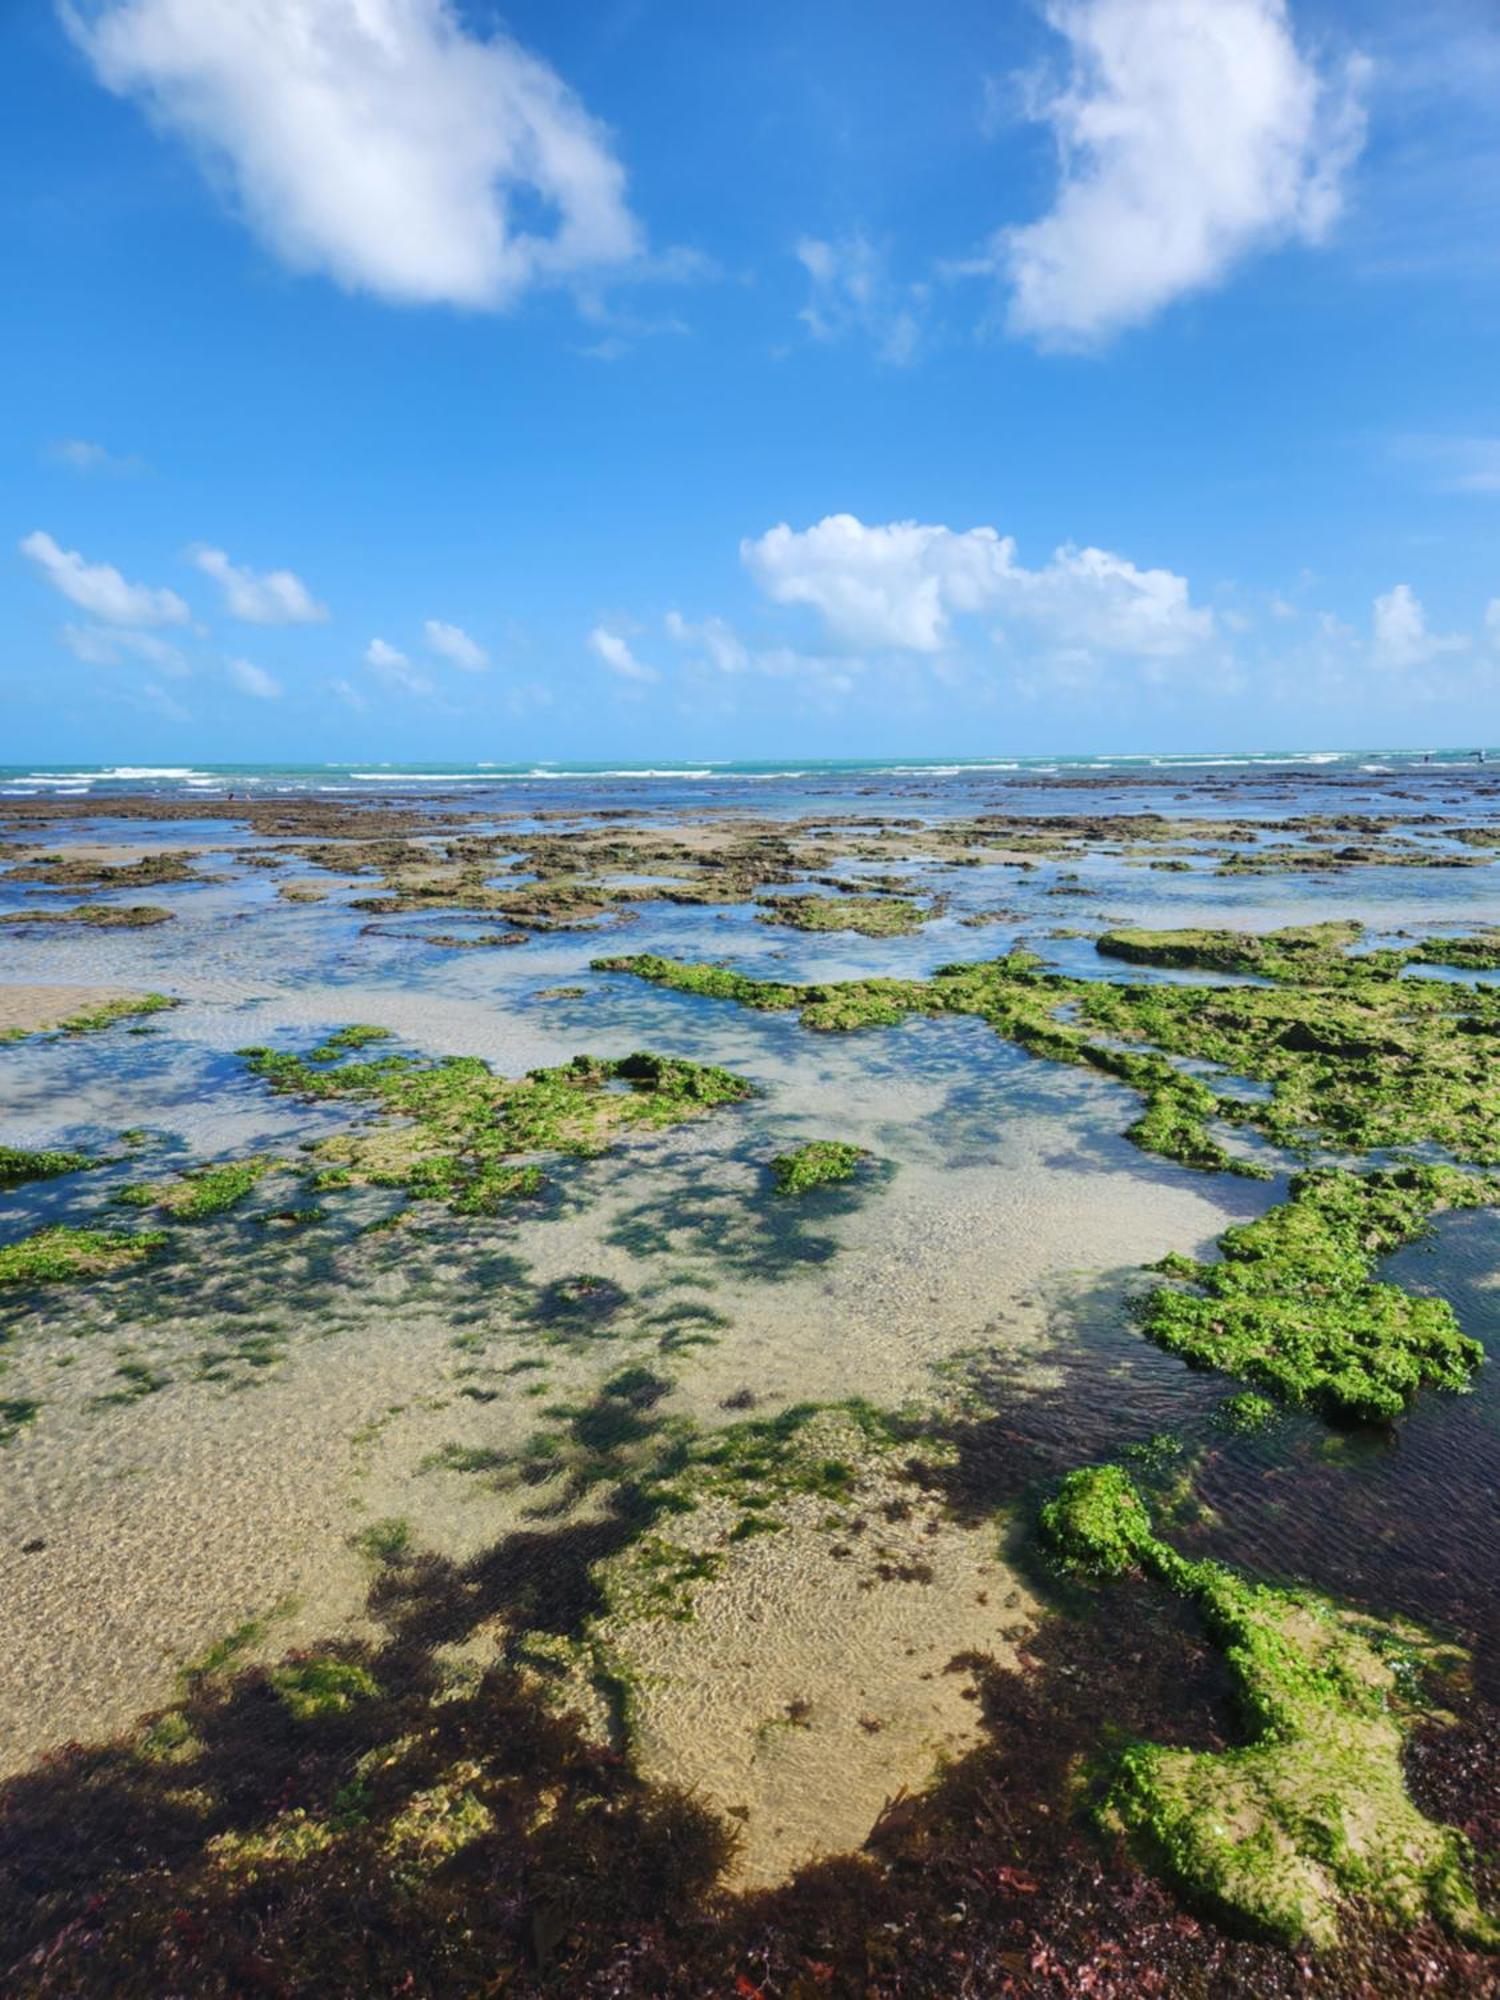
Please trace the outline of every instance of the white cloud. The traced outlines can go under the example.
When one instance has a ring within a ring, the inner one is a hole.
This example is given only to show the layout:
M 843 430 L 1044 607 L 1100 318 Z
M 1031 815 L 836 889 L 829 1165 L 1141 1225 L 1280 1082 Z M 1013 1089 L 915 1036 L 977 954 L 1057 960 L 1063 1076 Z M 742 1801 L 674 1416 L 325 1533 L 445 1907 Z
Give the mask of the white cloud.
M 215 184 L 227 187 L 251 228 L 284 263 L 394 301 L 490 308 L 507 306 L 530 285 L 625 262 L 643 246 L 606 133 L 552 68 L 498 31 L 485 40 L 467 31 L 452 0 L 112 0 L 84 15 L 64 0 L 64 19 L 108 89 L 141 98 L 157 123 L 187 141 Z
M 851 515 L 836 515 L 798 532 L 783 524 L 741 545 L 742 558 L 757 584 L 774 602 L 813 606 L 835 639 L 857 646 L 935 654 L 949 644 L 954 615 L 983 613 L 1026 625 L 1050 644 L 1163 659 L 1194 651 L 1213 636 L 1213 612 L 1192 605 L 1187 579 L 1162 569 L 1144 570 L 1103 549 L 1063 547 L 1044 568 L 1029 570 L 1016 563 L 1014 540 L 987 526 L 962 531 L 910 522 L 868 526 Z
M 469 672 L 480 672 L 489 666 L 489 654 L 459 626 L 434 619 L 427 619 L 424 624 L 424 632 L 429 648 L 462 670 Z
M 1047 19 L 1071 44 L 1067 84 L 1034 96 L 1032 116 L 1053 128 L 1062 175 L 1054 206 L 1040 221 L 996 235 L 989 260 L 1011 282 L 1010 329 L 1046 344 L 1085 346 L 1149 319 L 1175 299 L 1214 284 L 1251 252 L 1294 238 L 1316 244 L 1340 214 L 1342 182 L 1363 141 L 1362 91 L 1369 65 L 1355 57 L 1337 75 L 1322 73 L 1295 44 L 1285 0 L 1048 0 Z
M 695 624 L 685 619 L 674 609 L 667 613 L 665 624 L 669 636 L 680 645 L 698 647 L 720 673 L 733 675 L 743 672 L 752 663 L 747 648 L 728 623 L 715 615 Z
M 111 565 L 89 563 L 76 551 L 64 551 L 48 533 L 38 530 L 24 537 L 18 546 L 60 594 L 95 618 L 125 626 L 149 626 L 183 624 L 189 620 L 188 606 L 174 591 L 130 583 Z
M 143 659 L 171 674 L 182 676 L 190 671 L 186 658 L 177 647 L 151 633 L 123 628 L 108 629 L 96 626 L 79 626 L 69 623 L 63 626 L 61 634 L 64 643 L 78 659 L 94 665 L 118 665 L 126 656 Z
M 198 568 L 222 585 L 228 614 L 244 622 L 266 625 L 284 625 L 326 622 L 329 615 L 326 607 L 315 601 L 301 579 L 289 570 L 278 570 L 258 575 L 248 568 L 235 565 L 223 550 L 203 547 L 193 550 L 192 559 Z
M 837 241 L 806 237 L 796 245 L 796 255 L 810 278 L 809 300 L 798 316 L 815 339 L 834 342 L 858 331 L 871 340 L 881 360 L 900 365 L 913 361 L 920 345 L 928 296 L 925 286 L 898 284 L 889 273 L 886 256 L 858 231 Z
M 433 683 L 425 676 L 414 670 L 408 656 L 378 637 L 371 640 L 365 652 L 365 661 L 386 688 L 418 696 L 428 696 L 434 692 Z
M 659 670 L 637 658 L 624 637 L 603 626 L 596 626 L 589 634 L 588 643 L 591 649 L 609 670 L 621 678 L 640 683 L 654 682 L 660 679 Z
M 47 448 L 46 457 L 53 463 L 82 474 L 126 476 L 144 470 L 142 460 L 133 456 L 118 456 L 99 443 L 80 439 L 58 440 Z
M 240 691 L 253 698 L 266 700 L 279 698 L 283 691 L 281 684 L 270 674 L 247 659 L 233 659 L 228 664 L 229 677 Z
M 1374 600 L 1372 622 L 1372 661 L 1379 667 L 1397 670 L 1424 665 L 1440 655 L 1467 649 L 1468 641 L 1460 635 L 1439 636 L 1430 631 L 1423 605 L 1408 585 L 1403 582 Z

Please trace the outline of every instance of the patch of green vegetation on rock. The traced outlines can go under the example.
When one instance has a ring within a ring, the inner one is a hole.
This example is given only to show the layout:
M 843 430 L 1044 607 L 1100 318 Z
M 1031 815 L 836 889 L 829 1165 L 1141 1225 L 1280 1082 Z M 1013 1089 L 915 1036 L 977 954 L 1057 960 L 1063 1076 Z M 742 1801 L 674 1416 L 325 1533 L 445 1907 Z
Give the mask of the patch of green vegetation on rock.
M 1101 955 L 1127 962 L 1169 968 L 1213 970 L 1233 974 L 1297 980 L 1312 974 L 1325 978 L 1343 971 L 1350 964 L 1346 954 L 1363 936 L 1363 925 L 1353 921 L 1336 921 L 1308 926 L 1287 928 L 1264 934 L 1226 930 L 1170 930 L 1118 929 L 1102 934 L 1095 945 Z
M 780 1195 L 798 1195 L 815 1188 L 850 1181 L 870 1157 L 867 1150 L 849 1142 L 814 1140 L 773 1158 L 769 1164 L 776 1191 Z
M 1277 1403 L 1256 1391 L 1245 1391 L 1225 1399 L 1214 1412 L 1213 1420 L 1217 1428 L 1233 1435 L 1253 1435 L 1269 1429 L 1277 1421 L 1280 1414 Z
M 320 1657 L 298 1661 L 275 1668 L 269 1675 L 271 1685 L 296 1721 L 306 1721 L 345 1712 L 357 1702 L 379 1696 L 381 1689 L 369 1671 L 355 1662 L 331 1657 Z
M 166 1236 L 159 1232 L 129 1232 L 55 1225 L 35 1231 L 13 1244 L 0 1248 L 0 1285 L 37 1285 L 67 1282 L 104 1275 L 143 1261 L 165 1245 Z
M 100 904 L 58 908 L 29 907 L 23 910 L 0 913 L 0 924 L 19 926 L 42 925 L 80 925 L 97 928 L 144 928 L 171 921 L 174 913 L 159 906 L 143 905 L 106 905 Z
M 100 1163 L 90 1156 L 79 1152 L 57 1149 L 32 1151 L 0 1145 L 0 1190 L 40 1180 L 50 1179 L 96 1167 Z
M 1481 1949 L 1500 1946 L 1500 1930 L 1479 1906 L 1470 1877 L 1471 1854 L 1463 1835 L 1420 1814 L 1405 1790 L 1402 1763 L 1404 1737 L 1417 1715 L 1403 1697 L 1412 1664 L 1453 1666 L 1455 1658 L 1414 1627 L 1372 1622 L 1311 1593 L 1260 1586 L 1216 1561 L 1190 1561 L 1155 1535 L 1148 1509 L 1123 1469 L 1104 1464 L 1073 1472 L 1041 1512 L 1042 1533 L 1064 1566 L 1089 1577 L 1117 1578 L 1137 1569 L 1194 1606 L 1230 1671 L 1247 1738 L 1224 1752 L 1186 1751 L 1141 1742 L 1115 1758 L 1098 1811 L 1105 1825 L 1125 1832 L 1150 1864 L 1216 1912 L 1293 1944 L 1334 1945 L 1345 1908 L 1356 1901 L 1407 1927 L 1430 1915 Z
M 257 1157 L 242 1161 L 222 1163 L 191 1169 L 174 1182 L 140 1184 L 121 1191 L 117 1199 L 131 1206 L 157 1208 L 182 1221 L 204 1221 L 228 1212 L 244 1201 L 258 1183 L 282 1163 L 272 1158 Z
M 132 1020 L 181 1005 L 179 1000 L 157 993 L 149 993 L 141 996 L 118 998 L 65 1018 L 49 1028 L 35 1030 L 18 1028 L 0 1032 L 0 1045 L 55 1036 L 71 1036 L 101 1031 L 123 1020 Z
M 317 1102 L 345 1099 L 373 1106 L 392 1120 L 373 1131 L 340 1135 L 320 1143 L 310 1155 L 323 1185 L 366 1184 L 404 1189 L 415 1198 L 436 1200 L 463 1214 L 492 1213 L 507 1201 L 539 1192 L 544 1178 L 541 1166 L 517 1160 L 537 1153 L 599 1154 L 626 1129 L 661 1129 L 722 1104 L 743 1101 L 753 1093 L 749 1082 L 715 1066 L 640 1052 L 615 1060 L 581 1055 L 558 1067 L 535 1070 L 517 1081 L 498 1075 L 478 1057 L 452 1057 L 433 1060 L 395 1053 L 353 1063 L 343 1058 L 383 1031 L 346 1028 L 304 1057 L 260 1047 L 239 1051 L 253 1072 L 276 1090 Z
M 1500 1199 L 1495 1183 L 1445 1167 L 1410 1167 L 1368 1175 L 1321 1169 L 1294 1178 L 1288 1200 L 1254 1221 L 1231 1228 L 1220 1238 L 1221 1260 L 1210 1265 L 1172 1256 L 1158 1268 L 1191 1288 L 1157 1287 L 1141 1305 L 1142 1326 L 1153 1342 L 1199 1366 L 1217 1368 L 1251 1381 L 1286 1401 L 1350 1420 L 1385 1421 L 1399 1414 L 1415 1391 L 1425 1386 L 1462 1391 L 1483 1359 L 1481 1346 L 1462 1332 L 1449 1303 L 1372 1280 L 1377 1259 L 1421 1235 L 1436 1210 L 1479 1206 Z
M 911 935 L 940 912 L 904 897 L 847 895 L 834 897 L 803 894 L 779 894 L 760 897 L 757 920 L 763 923 L 783 925 L 805 932 L 852 932 L 871 937 Z

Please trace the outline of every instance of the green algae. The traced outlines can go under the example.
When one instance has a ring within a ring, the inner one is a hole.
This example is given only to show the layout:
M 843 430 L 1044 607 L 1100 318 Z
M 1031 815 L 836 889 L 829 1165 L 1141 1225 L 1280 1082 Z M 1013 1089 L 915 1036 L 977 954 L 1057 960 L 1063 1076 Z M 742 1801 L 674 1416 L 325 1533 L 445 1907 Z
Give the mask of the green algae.
M 843 1183 L 853 1178 L 870 1155 L 866 1149 L 847 1142 L 815 1140 L 773 1158 L 769 1165 L 776 1192 L 781 1195 L 798 1195 L 818 1187 Z
M 1294 1178 L 1288 1201 L 1221 1236 L 1222 1259 L 1210 1265 L 1175 1256 L 1158 1268 L 1191 1288 L 1158 1287 L 1140 1307 L 1142 1328 L 1155 1343 L 1198 1366 L 1217 1368 L 1251 1381 L 1286 1401 L 1351 1420 L 1389 1421 L 1422 1386 L 1462 1391 L 1484 1357 L 1480 1344 L 1462 1333 L 1449 1303 L 1373 1281 L 1377 1259 L 1421 1235 L 1434 1211 L 1483 1205 L 1500 1199 L 1496 1184 L 1446 1167 L 1409 1167 L 1367 1175 L 1321 1169 Z
M 40 1180 L 49 1179 L 94 1168 L 100 1163 L 89 1155 L 73 1151 L 52 1149 L 35 1151 L 0 1146 L 0 1190 Z
M 283 1163 L 271 1158 L 253 1158 L 242 1161 L 209 1165 L 189 1170 L 173 1182 L 139 1184 L 122 1190 L 115 1199 L 130 1206 L 156 1208 L 182 1221 L 194 1222 L 212 1219 L 239 1206 L 266 1175 Z
M 1139 1742 L 1114 1759 L 1098 1814 L 1105 1825 L 1125 1832 L 1148 1862 L 1218 1913 L 1291 1943 L 1335 1944 L 1345 1908 L 1357 1901 L 1408 1927 L 1431 1914 L 1466 1941 L 1485 1949 L 1500 1946 L 1500 1930 L 1480 1907 L 1470 1879 L 1470 1850 L 1462 1834 L 1427 1819 L 1406 1794 L 1401 1763 L 1405 1736 L 1418 1715 L 1403 1697 L 1413 1657 L 1430 1666 L 1454 1662 L 1414 1627 L 1375 1623 L 1310 1592 L 1270 1588 L 1213 1561 L 1186 1559 L 1154 1533 L 1149 1511 L 1129 1476 L 1115 1464 L 1075 1470 L 1041 1512 L 1041 1532 L 1065 1568 L 1106 1580 L 1138 1570 L 1193 1605 L 1229 1669 L 1247 1741 L 1223 1752 L 1177 1750 Z
M 837 897 L 792 894 L 762 896 L 756 918 L 760 922 L 787 926 L 807 933 L 852 932 L 871 937 L 912 935 L 939 912 L 903 897 L 846 895 Z
M 140 996 L 115 999 L 65 1018 L 45 1029 L 16 1028 L 0 1032 L 0 1045 L 36 1039 L 78 1035 L 101 1031 L 123 1020 L 136 1019 L 181 1005 L 177 999 L 156 992 Z
M 381 1689 L 369 1671 L 352 1661 L 329 1657 L 316 1657 L 277 1667 L 269 1675 L 270 1684 L 295 1720 L 304 1722 L 344 1713 L 357 1702 L 380 1696 Z
M 1047 972 L 1033 955 L 1018 950 L 999 960 L 941 967 L 927 980 L 878 979 L 825 985 L 764 982 L 721 968 L 646 956 L 598 960 L 598 969 L 625 971 L 660 985 L 765 1010 L 798 1009 L 805 1026 L 833 1030 L 893 1025 L 913 1015 L 972 1014 L 1035 1055 L 1097 1069 L 1140 1091 L 1147 1105 L 1129 1134 L 1138 1145 L 1192 1166 L 1261 1175 L 1264 1169 L 1230 1156 L 1206 1128 L 1209 1116 L 1256 1130 L 1279 1145 L 1302 1150 L 1317 1142 L 1363 1151 L 1433 1143 L 1472 1165 L 1500 1165 L 1500 1067 L 1492 1055 L 1500 1029 L 1500 990 L 1398 977 L 1409 957 L 1397 951 L 1349 955 L 1341 948 L 1357 934 L 1350 926 L 1316 926 L 1257 938 L 1233 932 L 1114 933 L 1138 959 L 1278 978 L 1267 986 L 1118 983 Z M 1184 1058 L 1264 1086 L 1263 1099 L 1214 1089 L 1178 1067 Z
M 1349 955 L 1360 928 L 1336 923 L 1254 937 L 1230 932 L 1114 933 L 1115 946 L 1148 960 L 1275 978 L 1269 986 L 1124 985 L 1047 973 L 1030 953 L 938 969 L 930 978 L 795 985 L 757 980 L 725 968 L 643 956 L 598 962 L 670 988 L 765 1010 L 799 1009 L 804 1024 L 829 1030 L 890 1025 L 918 1014 L 971 1013 L 1034 1055 L 1094 1068 L 1137 1089 L 1145 1106 L 1126 1134 L 1143 1149 L 1193 1167 L 1266 1177 L 1264 1167 L 1232 1157 L 1208 1127 L 1210 1118 L 1255 1129 L 1286 1146 L 1331 1142 L 1356 1150 L 1436 1143 L 1464 1162 L 1500 1162 L 1500 1071 L 1491 1050 L 1500 1030 L 1500 993 L 1401 978 L 1402 954 Z M 1141 1308 L 1146 1335 L 1196 1365 L 1225 1369 L 1282 1398 L 1344 1419 L 1388 1421 L 1421 1386 L 1463 1389 L 1482 1357 L 1446 1304 L 1373 1281 L 1377 1257 L 1419 1236 L 1433 1212 L 1500 1200 L 1496 1182 L 1444 1166 L 1370 1174 L 1311 1172 L 1295 1179 L 1287 1202 L 1222 1238 L 1222 1263 L 1175 1260 L 1163 1269 L 1192 1288 L 1158 1287 Z M 1187 1057 L 1270 1087 L 1262 1098 L 1221 1092 L 1176 1065 Z
M 274 1090 L 314 1101 L 350 1100 L 373 1106 L 393 1121 L 373 1131 L 340 1135 L 320 1143 L 311 1153 L 320 1186 L 365 1184 L 403 1189 L 414 1198 L 435 1200 L 462 1214 L 491 1214 L 509 1201 L 538 1193 L 545 1182 L 542 1167 L 517 1157 L 541 1152 L 596 1156 L 625 1130 L 664 1128 L 722 1104 L 744 1101 L 753 1093 L 749 1082 L 715 1066 L 639 1052 L 615 1060 L 579 1054 L 568 1063 L 509 1080 L 473 1056 L 426 1059 L 395 1053 L 363 1061 L 344 1060 L 385 1032 L 357 1027 L 343 1030 L 303 1057 L 256 1046 L 239 1052 L 252 1071 Z
M 1215 1427 L 1232 1435 L 1254 1435 L 1271 1428 L 1280 1414 L 1276 1402 L 1255 1391 L 1245 1391 L 1225 1399 L 1213 1413 Z
M 0 1248 L 0 1285 L 37 1285 L 68 1282 L 103 1275 L 145 1261 L 165 1244 L 166 1236 L 158 1232 L 127 1232 L 55 1225 L 36 1230 L 13 1244 Z
M 21 926 L 40 925 L 79 925 L 105 929 L 150 927 L 173 920 L 174 913 L 159 906 L 145 905 L 80 905 L 65 909 L 32 907 L 24 910 L 0 913 L 0 924 Z

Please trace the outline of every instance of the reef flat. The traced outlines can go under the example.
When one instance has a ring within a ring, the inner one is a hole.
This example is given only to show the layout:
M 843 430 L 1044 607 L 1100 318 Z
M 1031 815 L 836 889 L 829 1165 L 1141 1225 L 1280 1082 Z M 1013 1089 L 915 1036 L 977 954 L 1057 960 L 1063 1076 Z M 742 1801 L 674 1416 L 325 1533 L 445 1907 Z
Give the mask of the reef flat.
M 1321 780 L 1285 773 L 1235 780 L 816 779 L 698 801 L 604 782 L 345 795 L 0 800 L 0 902 L 12 988 L 0 1170 L 0 1981 L 17 1993 L 301 1992 L 1364 1995 L 1495 1990 L 1500 1879 L 1500 1679 L 1489 1627 L 1500 1576 L 1489 1514 L 1500 1462 L 1493 1369 L 1500 1234 L 1498 788 L 1484 775 Z

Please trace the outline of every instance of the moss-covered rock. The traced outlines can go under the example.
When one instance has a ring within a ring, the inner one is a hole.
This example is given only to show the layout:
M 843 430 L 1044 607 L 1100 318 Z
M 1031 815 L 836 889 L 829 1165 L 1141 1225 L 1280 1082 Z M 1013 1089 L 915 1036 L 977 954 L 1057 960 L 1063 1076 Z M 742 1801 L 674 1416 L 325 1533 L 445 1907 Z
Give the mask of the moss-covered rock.
M 1500 1930 L 1480 1907 L 1470 1879 L 1470 1854 L 1463 1836 L 1424 1817 L 1406 1793 L 1402 1767 L 1403 1740 L 1416 1715 L 1403 1694 L 1403 1667 L 1440 1662 L 1441 1648 L 1414 1627 L 1372 1622 L 1311 1593 L 1269 1588 L 1213 1561 L 1189 1561 L 1155 1534 L 1145 1502 L 1121 1467 L 1106 1464 L 1073 1472 L 1042 1510 L 1042 1532 L 1065 1567 L 1107 1579 L 1138 1569 L 1194 1606 L 1231 1674 L 1246 1733 L 1244 1744 L 1222 1752 L 1189 1751 L 1134 1744 L 1114 1761 L 1098 1812 L 1105 1825 L 1124 1831 L 1148 1862 L 1219 1913 L 1292 1943 L 1334 1944 L 1345 1908 L 1355 1900 L 1406 1926 L 1432 1915 L 1475 1946 L 1500 1947 Z
M 303 1056 L 258 1047 L 240 1051 L 254 1073 L 276 1090 L 315 1101 L 352 1100 L 389 1115 L 390 1123 L 324 1141 L 310 1156 L 323 1185 L 363 1183 L 404 1189 L 416 1198 L 437 1200 L 463 1214 L 491 1213 L 509 1201 L 540 1191 L 543 1168 L 524 1156 L 549 1153 L 598 1154 L 627 1129 L 666 1127 L 722 1104 L 743 1101 L 753 1093 L 749 1082 L 715 1066 L 643 1052 L 612 1060 L 584 1055 L 513 1081 L 497 1074 L 478 1057 L 430 1060 L 394 1053 L 362 1061 L 345 1060 L 385 1033 L 357 1027 L 344 1030 Z
M 55 1149 L 32 1151 L 0 1145 L 0 1189 L 14 1187 L 35 1181 L 53 1178 L 94 1168 L 99 1163 L 89 1155 L 74 1151 Z
M 129 1232 L 55 1225 L 32 1232 L 15 1243 L 0 1249 L 0 1285 L 36 1285 L 66 1282 L 107 1274 L 145 1260 L 166 1244 L 166 1237 L 158 1232 Z
M 1160 1268 L 1189 1287 L 1159 1286 L 1141 1305 L 1142 1326 L 1153 1342 L 1199 1366 L 1218 1368 L 1256 1383 L 1284 1400 L 1353 1420 L 1385 1421 L 1399 1414 L 1413 1393 L 1425 1386 L 1461 1391 L 1484 1359 L 1480 1344 L 1463 1333 L 1449 1303 L 1373 1281 L 1375 1260 L 1420 1235 L 1437 1209 L 1480 1206 L 1500 1198 L 1500 1189 L 1487 1179 L 1440 1167 L 1412 1167 L 1364 1176 L 1332 1169 L 1307 1173 L 1292 1181 L 1290 1199 L 1256 1220 L 1225 1231 L 1217 1264 L 1172 1257 Z
M 797 1195 L 818 1187 L 846 1182 L 854 1177 L 869 1156 L 867 1150 L 848 1142 L 815 1140 L 772 1158 L 770 1168 L 776 1192 L 782 1195 Z

